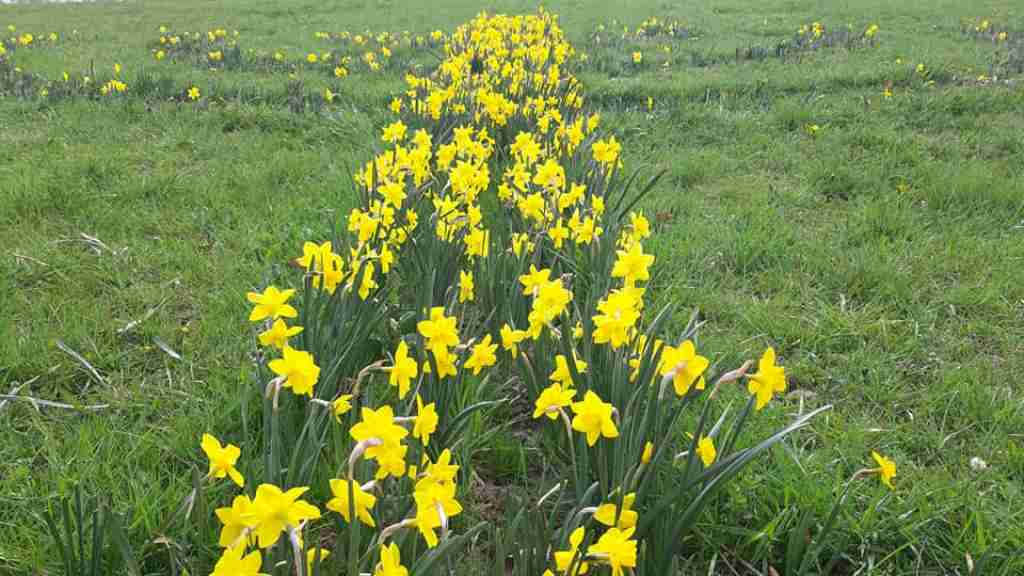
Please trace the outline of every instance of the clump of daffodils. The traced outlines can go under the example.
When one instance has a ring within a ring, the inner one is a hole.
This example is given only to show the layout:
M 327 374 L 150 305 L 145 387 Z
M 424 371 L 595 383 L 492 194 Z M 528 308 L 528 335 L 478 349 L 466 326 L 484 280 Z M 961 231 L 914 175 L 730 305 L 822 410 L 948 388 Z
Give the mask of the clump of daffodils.
M 345 217 L 337 237 L 306 242 L 291 264 L 302 271 L 301 289 L 272 285 L 248 293 L 264 410 L 263 481 L 246 494 L 244 448 L 203 437 L 211 482 L 228 476 L 241 492 L 217 511 L 223 553 L 214 574 L 257 573 L 270 548 L 287 550 L 297 574 L 304 574 L 327 553 L 312 545 L 309 529 L 329 522 L 348 543 L 345 565 L 350 573 L 407 574 L 406 563 L 461 536 L 463 488 L 472 454 L 467 422 L 498 400 L 471 403 L 467 398 L 503 378 L 529 398 L 538 427 L 558 453 L 544 456 L 565 466 L 564 479 L 548 494 L 566 492 L 570 510 L 543 556 L 551 574 L 582 574 L 601 567 L 617 575 L 645 569 L 656 574 L 680 538 L 664 543 L 639 523 L 644 517 L 666 535 L 679 534 L 683 507 L 702 500 L 670 497 L 682 488 L 664 484 L 666 476 L 684 482 L 688 490 L 749 455 L 735 442 L 746 416 L 765 409 L 788 385 L 774 348 L 730 372 L 718 373 L 698 348 L 695 327 L 669 337 L 666 311 L 650 314 L 648 286 L 656 277 L 656 257 L 645 245 L 652 231 L 624 174 L 623 144 L 585 107 L 583 85 L 572 73 L 581 59 L 566 40 L 555 15 L 542 10 L 526 16 L 480 15 L 448 35 L 409 40 L 410 44 L 443 47 L 444 58 L 433 75 L 406 75 L 406 91 L 386 104 L 392 118 L 379 132 L 380 150 L 354 174 L 361 201 Z M 730 394 L 746 396 L 746 407 L 730 438 L 708 420 L 715 394 L 736 382 Z M 343 79 L 350 65 L 311 51 L 304 61 Z M 315 39 L 362 47 L 374 43 L 364 35 L 321 32 Z M 378 50 L 362 58 L 369 68 L 390 56 L 390 38 L 376 38 Z M 226 45 L 229 36 L 214 32 L 191 40 L 205 47 Z M 313 472 L 330 467 L 329 480 Z

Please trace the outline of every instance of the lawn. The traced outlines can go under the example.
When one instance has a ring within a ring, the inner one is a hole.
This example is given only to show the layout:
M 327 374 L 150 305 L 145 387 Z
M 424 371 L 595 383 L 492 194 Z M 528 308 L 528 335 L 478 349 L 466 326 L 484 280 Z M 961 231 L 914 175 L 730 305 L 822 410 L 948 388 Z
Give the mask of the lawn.
M 854 485 L 828 546 L 837 574 L 967 574 L 1024 572 L 1024 389 L 1024 77 L 1012 64 L 1024 61 L 1024 11 L 1011 0 L 805 1 L 786 0 L 697 2 L 551 0 L 571 43 L 590 57 L 578 74 L 605 130 L 619 137 L 627 166 L 666 172 L 642 207 L 657 230 L 647 248 L 658 257 L 652 297 L 702 314 L 701 350 L 728 366 L 774 346 L 787 367 L 790 391 L 751 425 L 756 436 L 822 404 L 835 407 L 746 471 L 703 514 L 684 563 L 687 573 L 762 573 L 781 564 L 784 547 L 804 511 L 826 518 L 842 483 L 878 450 L 900 465 L 893 492 L 865 480 Z M 100 409 L 37 408 L 18 398 L 0 409 L 0 573 L 25 574 L 57 569 L 53 547 L 37 514 L 77 483 L 130 515 L 129 539 L 141 551 L 191 488 L 190 468 L 206 465 L 197 447 L 202 433 L 237 435 L 255 344 L 244 293 L 285 279 L 304 241 L 331 235 L 356 201 L 351 173 L 372 155 L 392 97 L 405 90 L 401 65 L 336 78 L 310 66 L 294 72 L 218 69 L 153 57 L 160 25 L 178 31 L 239 30 L 239 45 L 298 58 L 326 47 L 319 31 L 449 31 L 484 7 L 468 0 L 300 2 L 182 0 L 53 5 L 29 3 L 0 6 L 0 31 L 34 32 L 37 44 L 8 54 L 17 66 L 55 80 L 65 71 L 107 78 L 116 62 L 129 87 L 125 96 L 58 99 L 0 91 L 0 392 Z M 815 20 L 834 30 L 881 27 L 873 42 L 774 56 L 772 49 Z M 475 463 L 484 478 L 517 477 L 527 455 L 508 430 Z M 667 40 L 615 41 L 623 24 L 635 28 L 649 16 L 680 20 L 687 34 Z M 1010 32 L 1003 44 L 968 33 L 984 18 Z M 534 2 L 486 2 L 493 12 L 534 12 Z M 146 569 L 167 573 L 157 552 L 149 552 Z M 419 53 L 404 64 L 430 67 L 430 56 Z M 199 557 L 192 569 L 207 572 L 214 557 Z M 153 86 L 148 97 L 132 90 L 154 76 Z M 334 103 L 320 105 L 323 88 L 337 92 Z M 204 95 L 193 103 L 183 93 L 193 85 Z

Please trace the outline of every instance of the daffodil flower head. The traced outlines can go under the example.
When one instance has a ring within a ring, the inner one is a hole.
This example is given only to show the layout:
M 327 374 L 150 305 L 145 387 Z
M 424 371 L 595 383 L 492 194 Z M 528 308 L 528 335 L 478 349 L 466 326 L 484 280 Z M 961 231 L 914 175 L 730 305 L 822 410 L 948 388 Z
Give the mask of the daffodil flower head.
M 891 489 L 895 489 L 892 479 L 896 474 L 896 465 L 894 461 L 874 451 L 872 453 L 872 457 L 879 466 L 875 471 L 879 474 L 880 481 Z
M 596 556 L 611 567 L 612 576 L 621 576 L 625 573 L 624 568 L 635 568 L 637 559 L 637 542 L 631 538 L 635 530 L 635 526 L 624 530 L 614 527 L 608 529 L 596 542 L 588 548 L 588 555 Z
M 235 497 L 230 507 L 223 507 L 215 510 L 215 514 L 222 523 L 222 527 L 219 536 L 218 545 L 222 547 L 242 547 L 246 544 L 255 544 L 255 537 L 249 533 L 255 525 L 256 519 L 253 513 L 252 502 L 247 495 L 242 494 Z M 245 534 L 251 535 L 243 540 Z
M 244 546 L 227 547 L 217 562 L 210 576 L 259 576 L 262 563 L 262 557 L 259 550 L 254 551 L 246 555 Z
M 464 365 L 466 369 L 471 370 L 473 375 L 478 375 L 483 368 L 494 366 L 497 362 L 496 352 L 498 345 L 492 343 L 492 338 L 490 334 L 486 334 L 481 341 L 472 348 L 472 352 L 470 356 L 466 361 Z
M 257 489 L 252 508 L 255 519 L 255 533 L 260 548 L 267 548 L 274 545 L 278 540 L 282 532 L 290 528 L 296 528 L 305 520 L 320 518 L 320 512 L 315 506 L 298 499 L 309 489 L 305 487 L 298 487 L 283 491 L 274 484 L 261 484 Z
M 298 314 L 297 310 L 286 302 L 295 294 L 295 289 L 280 290 L 273 286 L 268 286 L 263 293 L 249 292 L 247 296 L 248 301 L 254 305 L 249 317 L 249 321 L 258 321 L 268 318 L 276 319 L 280 317 L 287 318 L 295 318 Z
M 615 503 L 606 503 L 599 506 L 593 517 L 598 522 L 608 527 L 616 526 L 620 529 L 624 530 L 635 526 L 639 516 L 637 512 L 632 509 L 636 496 L 635 492 L 624 495 L 623 499 L 621 513 Z
M 764 353 L 759 361 L 757 372 L 749 377 L 748 386 L 748 391 L 756 396 L 756 410 L 761 410 L 771 399 L 775 393 L 780 393 L 786 391 L 786 379 L 784 367 L 775 365 L 776 357 L 773 347 L 769 347 Z
M 702 462 L 704 467 L 707 468 L 713 464 L 717 457 L 717 452 L 713 441 L 711 437 L 702 436 L 698 442 L 695 452 Z
M 289 327 L 282 319 L 278 319 L 273 322 L 270 328 L 259 334 L 258 339 L 260 344 L 265 347 L 273 347 L 279 349 L 283 349 L 288 343 L 288 339 L 304 331 L 302 326 L 297 326 Z
M 389 374 L 389 385 L 398 387 L 399 391 L 399 398 L 404 399 L 410 388 L 412 380 L 416 378 L 418 374 L 418 365 L 416 360 L 408 355 L 408 347 L 405 341 L 400 341 L 397 347 L 394 357 L 394 365 L 386 369 Z
M 569 538 L 569 549 L 554 552 L 554 557 L 556 568 L 559 572 L 565 573 L 572 565 L 573 561 L 579 554 L 578 550 L 585 536 L 585 528 L 581 526 L 573 530 Z M 577 564 L 578 570 L 574 573 L 582 575 L 587 573 L 589 569 L 589 564 L 581 559 Z
M 456 487 L 453 482 L 439 482 L 429 476 L 418 480 L 413 494 L 416 505 L 416 525 L 428 546 L 432 548 L 438 544 L 438 537 L 433 531 L 447 524 L 448 519 L 462 512 L 462 507 L 455 498 Z
M 696 390 L 703 390 L 705 386 L 703 375 L 710 363 L 708 359 L 697 354 L 694 343 L 690 340 L 686 340 L 679 347 L 663 346 L 659 372 L 663 376 L 671 376 L 676 394 L 681 397 L 686 395 L 696 382 Z
M 282 358 L 271 360 L 268 366 L 273 372 L 283 379 L 283 387 L 290 388 L 297 395 L 304 395 L 313 396 L 313 389 L 319 379 L 320 369 L 309 352 L 296 350 L 286 345 L 282 351 Z
M 232 444 L 223 445 L 213 436 L 209 434 L 204 434 L 201 441 L 201 447 L 209 460 L 209 469 L 208 476 L 214 478 L 223 478 L 228 475 L 239 487 L 244 487 L 244 477 L 235 466 L 240 455 L 240 448 Z
M 412 432 L 413 436 L 421 441 L 424 446 L 428 446 L 431 434 L 436 431 L 439 419 L 434 403 L 424 404 L 422 398 L 416 394 L 417 414 Z
M 351 402 L 353 395 L 351 394 L 341 394 L 331 404 L 332 412 L 335 419 L 339 424 L 341 421 L 341 417 L 350 411 L 352 407 Z
M 380 551 L 380 561 L 376 566 L 374 572 L 374 576 L 408 576 L 408 571 L 401 563 L 399 546 L 394 543 L 387 545 L 382 545 Z
M 571 405 L 576 392 L 573 388 L 563 388 L 560 384 L 556 382 L 545 388 L 535 402 L 535 409 L 533 413 L 533 418 L 538 418 L 543 415 L 552 420 L 558 419 L 559 411 Z
M 349 487 L 350 480 L 344 479 L 330 479 L 329 484 L 334 497 L 327 502 L 326 508 L 340 514 L 347 522 L 351 523 L 350 512 Z M 376 526 L 374 519 L 369 511 L 375 506 L 377 499 L 373 494 L 364 491 L 358 483 L 352 482 L 351 488 L 354 496 L 354 507 L 356 515 L 363 523 L 372 528 Z
M 583 401 L 572 403 L 572 409 L 575 415 L 572 421 L 572 428 L 585 434 L 589 446 L 594 446 L 599 437 L 616 438 L 620 435 L 612 416 L 614 408 L 610 403 L 603 402 L 595 392 L 588 390 L 585 395 Z

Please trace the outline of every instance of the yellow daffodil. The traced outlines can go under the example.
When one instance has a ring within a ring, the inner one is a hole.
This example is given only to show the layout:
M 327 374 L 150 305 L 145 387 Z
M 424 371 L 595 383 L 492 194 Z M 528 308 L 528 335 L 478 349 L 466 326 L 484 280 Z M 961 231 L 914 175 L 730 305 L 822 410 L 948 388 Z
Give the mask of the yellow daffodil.
M 313 357 L 309 352 L 296 350 L 286 345 L 282 351 L 282 358 L 271 360 L 268 365 L 271 371 L 284 379 L 283 387 L 292 389 L 294 394 L 313 396 L 313 389 L 319 379 L 320 369 L 315 363 Z
M 262 563 L 262 558 L 261 553 L 257 550 L 245 555 L 245 546 L 228 547 L 217 562 L 210 576 L 259 576 Z
M 549 379 L 557 383 L 561 383 L 565 389 L 571 388 L 574 384 L 566 357 L 559 353 L 555 358 L 556 369 L 549 375 Z M 577 358 L 574 358 L 575 369 L 577 373 L 582 374 L 586 372 L 588 367 L 587 363 Z
M 342 416 L 350 411 L 352 407 L 351 402 L 353 394 L 342 394 L 335 399 L 332 403 L 332 412 L 336 421 L 340 424 Z
M 376 566 L 374 570 L 374 576 L 408 576 L 408 570 L 401 564 L 400 557 L 400 551 L 397 544 L 392 543 L 388 545 L 382 545 L 380 549 L 380 561 Z
M 242 494 L 235 497 L 230 507 L 223 507 L 215 510 L 215 514 L 222 524 L 221 531 L 219 535 L 218 545 L 222 547 L 238 547 L 243 548 L 247 544 L 255 544 L 255 537 L 250 532 L 257 522 L 252 509 L 252 502 L 247 495 Z M 250 534 L 248 538 L 242 539 L 245 534 Z
M 459 288 L 459 294 L 458 299 L 460 303 L 474 300 L 474 279 L 472 271 L 460 271 Z
M 295 318 L 298 314 L 297 310 L 286 302 L 295 294 L 295 289 L 280 290 L 273 286 L 268 286 L 263 293 L 249 292 L 247 296 L 248 301 L 255 305 L 249 316 L 249 321 L 259 321 L 267 318 L 276 319 L 280 317 L 287 318 Z
M 635 526 L 639 516 L 637 512 L 632 509 L 636 497 L 636 493 L 629 493 L 623 497 L 621 513 L 615 503 L 606 503 L 599 506 L 593 517 L 598 522 L 608 527 L 616 526 L 622 530 L 628 529 Z M 616 517 L 619 518 L 616 524 Z
M 376 439 L 380 444 L 368 447 L 363 454 L 367 458 L 376 458 L 396 449 L 404 438 L 409 434 L 408 430 L 394 422 L 394 412 L 390 405 L 385 405 L 376 410 L 366 407 L 361 408 L 361 421 L 350 428 L 349 433 L 352 438 L 358 442 Z
M 383 133 L 383 139 L 385 142 L 394 144 L 400 142 L 405 138 L 407 129 L 405 124 L 400 121 L 397 121 L 384 128 Z
M 776 357 L 773 347 L 769 347 L 759 361 L 758 370 L 755 374 L 750 376 L 748 382 L 748 391 L 756 396 L 756 410 L 761 410 L 771 399 L 774 393 L 784 392 L 786 388 L 786 379 L 784 367 L 775 365 Z
M 274 484 L 261 484 L 257 489 L 252 505 L 252 510 L 255 520 L 255 531 L 259 548 L 267 548 L 274 545 L 280 537 L 282 531 L 299 526 L 303 521 L 319 518 L 321 513 L 315 506 L 298 499 L 309 489 L 305 487 L 298 487 L 283 491 Z
M 497 362 L 497 358 L 495 354 L 498 344 L 492 344 L 492 338 L 490 334 L 486 334 L 481 341 L 472 348 L 472 352 L 470 356 L 466 361 L 464 365 L 466 369 L 471 370 L 473 375 L 478 375 L 483 368 L 494 366 Z
M 571 405 L 576 392 L 573 388 L 563 388 L 559 383 L 553 383 L 543 390 L 535 402 L 535 409 L 533 413 L 533 418 L 538 418 L 542 415 L 546 415 L 550 419 L 554 420 L 558 418 L 559 410 Z
M 329 483 L 333 498 L 326 503 L 326 508 L 340 514 L 346 522 L 350 523 L 349 480 L 341 479 L 331 479 Z M 377 499 L 373 494 L 364 491 L 358 483 L 352 482 L 351 488 L 354 496 L 354 508 L 357 518 L 371 528 L 376 526 L 374 519 L 369 511 L 375 506 Z
M 873 470 L 878 473 L 881 482 L 891 489 L 895 489 L 892 479 L 896 474 L 896 465 L 894 461 L 874 451 L 872 453 L 872 457 L 880 468 Z
M 578 550 L 585 536 L 585 528 L 581 526 L 571 532 L 569 539 L 569 549 L 554 552 L 554 557 L 556 568 L 559 572 L 564 573 L 571 567 L 574 559 L 579 554 Z M 574 573 L 579 575 L 586 574 L 589 569 L 589 564 L 580 558 L 576 563 L 577 569 Z
M 417 394 L 416 398 L 417 412 L 412 433 L 413 437 L 419 439 L 425 447 L 429 445 L 430 435 L 436 431 L 439 419 L 434 403 L 424 405 L 421 397 Z
M 572 421 L 572 428 L 585 434 L 589 446 L 594 446 L 599 437 L 612 438 L 618 437 L 619 432 L 612 416 L 614 407 L 609 403 L 603 402 L 595 392 L 588 390 L 585 395 L 583 401 L 572 403 L 572 409 L 575 415 Z
M 454 516 L 462 512 L 461 504 L 455 499 L 456 486 L 452 482 L 438 482 L 432 478 L 426 477 L 417 482 L 413 495 L 416 506 L 416 513 L 415 517 L 416 525 L 428 546 L 432 548 L 438 544 L 438 540 L 435 530 L 439 528 Z
M 527 338 L 527 332 L 522 330 L 516 330 L 507 324 L 500 329 L 500 334 L 502 341 L 502 348 L 510 352 L 513 358 L 518 358 L 518 344 Z
M 705 468 L 711 466 L 717 458 L 717 452 L 713 440 L 709 437 L 702 436 L 698 442 L 695 453 L 701 460 Z
M 418 332 L 427 340 L 426 347 L 432 350 L 440 348 L 446 349 L 459 345 L 459 337 L 457 329 L 457 318 L 446 316 L 444 307 L 435 307 L 431 309 L 429 319 L 418 322 L 417 327 Z
M 208 476 L 214 478 L 223 478 L 228 475 L 233 482 L 240 487 L 244 487 L 244 477 L 235 466 L 240 455 L 240 448 L 232 444 L 223 445 L 213 436 L 209 434 L 203 434 L 201 442 L 201 447 L 209 460 L 209 469 Z
M 282 319 L 276 319 L 269 329 L 259 334 L 258 339 L 261 345 L 267 347 L 274 347 L 282 350 L 288 343 L 289 338 L 303 332 L 303 327 L 299 326 L 289 327 Z
M 659 373 L 663 376 L 672 376 L 674 389 L 677 395 L 681 397 L 687 394 L 695 382 L 697 390 L 703 390 L 705 386 L 703 375 L 710 363 L 708 359 L 697 354 L 693 342 L 687 339 L 679 347 L 663 346 L 659 369 Z
M 611 567 L 612 576 L 621 576 L 625 573 L 624 568 L 635 569 L 637 558 L 637 542 L 631 539 L 636 527 L 623 530 L 614 527 L 608 529 L 596 542 L 588 548 L 587 553 L 596 557 Z
M 611 275 L 614 278 L 622 278 L 626 283 L 631 285 L 637 282 L 650 280 L 649 267 L 655 262 L 655 256 L 651 254 L 644 254 L 641 242 L 632 242 L 632 246 L 627 250 L 617 250 L 618 257 L 614 263 Z
M 404 341 L 400 341 L 397 347 L 394 357 L 394 365 L 385 369 L 389 374 L 389 385 L 398 387 L 400 399 L 404 399 L 410 388 L 412 380 L 418 375 L 418 366 L 416 360 L 408 355 L 408 346 Z

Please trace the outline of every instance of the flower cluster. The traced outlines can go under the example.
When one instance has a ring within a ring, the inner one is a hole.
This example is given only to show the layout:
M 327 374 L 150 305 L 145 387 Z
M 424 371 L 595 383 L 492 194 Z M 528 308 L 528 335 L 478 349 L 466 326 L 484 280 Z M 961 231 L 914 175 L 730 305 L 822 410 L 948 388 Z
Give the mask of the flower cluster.
M 348 572 L 361 573 L 365 559 L 376 558 L 375 574 L 406 574 L 403 563 L 454 538 L 464 516 L 459 492 L 473 459 L 475 438 L 465 429 L 496 404 L 489 381 L 513 375 L 506 383 L 528 397 L 548 446 L 569 457 L 563 480 L 552 491 L 574 492 L 553 511 L 570 512 L 538 551 L 549 573 L 577 575 L 602 568 L 617 576 L 637 569 L 660 574 L 680 539 L 658 540 L 657 534 L 677 535 L 706 492 L 693 493 L 809 421 L 815 410 L 767 442 L 743 449 L 735 441 L 748 415 L 763 410 L 788 384 L 773 347 L 731 372 L 715 373 L 710 359 L 699 352 L 694 324 L 675 337 L 668 337 L 669 309 L 649 315 L 645 301 L 657 258 L 644 248 L 652 226 L 636 205 L 657 181 L 635 190 L 625 173 L 623 144 L 585 106 L 582 84 L 573 73 L 583 61 L 565 38 L 554 15 L 542 10 L 526 16 L 480 15 L 452 33 L 410 42 L 443 44 L 445 57 L 431 74 L 406 74 L 406 91 L 386 105 L 393 118 L 380 131 L 380 150 L 354 174 L 359 197 L 334 238 L 306 242 L 292 264 L 304 272 L 302 290 L 272 286 L 248 293 L 256 335 L 265 413 L 264 478 L 251 497 L 243 493 L 218 511 L 223 552 L 215 573 L 256 572 L 268 548 L 289 541 L 297 573 L 325 551 L 305 548 L 306 527 L 316 525 L 322 511 L 302 496 L 331 493 L 324 506 L 344 527 Z M 227 477 L 244 490 L 239 448 L 204 436 L 210 479 Z M 746 395 L 746 407 L 726 437 L 721 424 L 704 425 L 717 392 L 734 381 L 747 386 L 725 393 Z M 350 47 L 388 46 L 396 37 L 319 33 L 317 38 Z M 651 21 L 639 36 L 658 36 L 673 26 Z M 333 464 L 327 481 L 313 470 L 321 457 Z M 700 418 L 683 420 L 683 414 L 701 402 Z M 309 64 L 321 64 L 322 55 L 310 53 Z M 641 531 L 640 517 L 657 528 Z

